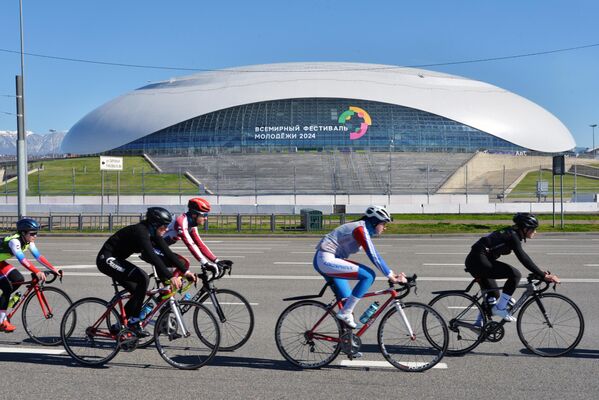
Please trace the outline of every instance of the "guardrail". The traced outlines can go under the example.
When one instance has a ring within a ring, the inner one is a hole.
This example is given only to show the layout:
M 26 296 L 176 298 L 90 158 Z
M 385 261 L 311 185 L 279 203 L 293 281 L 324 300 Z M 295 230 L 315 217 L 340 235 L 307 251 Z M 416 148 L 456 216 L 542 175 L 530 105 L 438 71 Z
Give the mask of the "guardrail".
M 346 222 L 348 218 L 347 214 L 336 214 L 321 216 L 319 220 L 313 221 L 306 226 L 302 225 L 301 215 L 261 214 L 211 214 L 202 229 L 206 232 L 223 232 L 262 231 L 266 232 L 285 231 L 289 232 L 300 231 L 311 231 L 330 230 Z M 125 226 L 137 223 L 144 218 L 144 214 L 53 214 L 51 215 L 28 215 L 28 217 L 36 219 L 42 226 L 42 232 L 113 232 Z M 14 231 L 18 217 L 3 215 L 0 219 L 0 231 Z

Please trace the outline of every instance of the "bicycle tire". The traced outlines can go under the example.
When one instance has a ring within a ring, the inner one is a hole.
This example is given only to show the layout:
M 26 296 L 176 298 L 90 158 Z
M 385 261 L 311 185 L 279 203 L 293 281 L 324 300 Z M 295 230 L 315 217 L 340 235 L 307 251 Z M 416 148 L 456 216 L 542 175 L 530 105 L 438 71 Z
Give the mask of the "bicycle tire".
M 211 309 L 215 309 L 213 313 L 220 322 L 221 339 L 218 351 L 232 351 L 237 349 L 244 345 L 249 339 L 254 329 L 254 315 L 250 304 L 243 296 L 234 290 L 226 289 L 215 289 L 215 295 L 226 321 L 221 320 L 215 305 L 211 302 L 209 293 L 206 293 L 198 302 L 205 305 L 211 304 Z
M 444 320 L 440 314 L 431 307 L 423 303 L 409 302 L 401 305 L 407 319 L 411 326 L 413 335 L 410 334 L 402 318 L 398 315 L 398 311 L 394 305 L 386 313 L 380 323 L 378 330 L 377 338 L 380 350 L 387 361 L 400 370 L 408 372 L 423 372 L 433 367 L 444 357 L 448 343 L 448 331 Z
M 61 322 L 61 338 L 66 351 L 72 358 L 80 364 L 90 366 L 101 366 L 115 357 L 120 350 L 117 339 L 109 336 L 109 320 L 120 321 L 117 311 L 107 302 L 98 298 L 83 298 L 72 304 L 65 313 Z M 102 330 L 101 335 L 97 335 L 91 329 L 95 325 Z
M 164 306 L 166 310 L 159 316 L 155 327 L 154 336 L 156 348 L 163 359 L 169 364 L 177 368 L 186 370 L 197 369 L 209 363 L 214 357 L 218 349 L 220 338 L 220 331 L 218 322 L 211 312 L 204 306 L 194 301 L 179 301 L 177 306 L 189 306 L 188 311 L 182 315 L 185 327 L 188 331 L 188 336 L 182 335 L 181 328 L 177 323 L 173 312 L 168 304 Z
M 36 343 L 47 346 L 55 346 L 61 344 L 62 341 L 60 331 L 61 320 L 65 312 L 72 304 L 70 297 L 62 290 L 58 288 L 48 286 L 39 288 L 52 312 L 48 317 L 44 316 L 40 303 L 38 308 L 33 307 L 29 307 L 33 299 L 38 300 L 35 291 L 31 292 L 24 302 L 21 316 L 24 329 L 31 339 Z
M 480 304 L 473 296 L 460 292 L 450 292 L 441 294 L 432 299 L 429 303 L 444 319 L 448 327 L 449 341 L 447 351 L 447 355 L 461 355 L 470 352 L 480 344 L 483 340 L 483 332 L 482 328 L 487 321 L 487 317 Z M 475 323 L 479 315 L 483 317 L 480 323 L 480 328 L 475 329 Z
M 278 350 L 287 361 L 300 368 L 309 369 L 319 368 L 330 364 L 337 356 L 341 350 L 341 342 L 342 328 L 341 323 L 327 305 L 313 300 L 306 300 L 293 303 L 282 312 L 277 321 L 275 329 L 275 340 Z M 314 340 L 314 333 L 321 335 L 327 340 Z M 318 322 L 318 331 L 313 330 Z
M 518 336 L 527 349 L 538 355 L 546 357 L 557 357 L 568 353 L 578 345 L 584 333 L 584 319 L 582 313 L 576 304 L 570 299 L 558 293 L 540 293 L 537 298 L 533 297 L 524 304 L 518 315 L 517 324 Z M 548 320 L 544 316 L 537 301 L 541 302 L 546 312 Z

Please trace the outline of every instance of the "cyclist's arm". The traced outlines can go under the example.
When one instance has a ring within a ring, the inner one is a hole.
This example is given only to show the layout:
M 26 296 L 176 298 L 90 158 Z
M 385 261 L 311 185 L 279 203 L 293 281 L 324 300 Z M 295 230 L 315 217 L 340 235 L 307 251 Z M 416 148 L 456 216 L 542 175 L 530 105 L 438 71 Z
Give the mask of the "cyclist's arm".
M 202 255 L 212 262 L 217 263 L 218 259 L 211 251 L 202 240 L 199 234 L 197 227 L 193 227 L 191 230 L 191 236 L 194 242 L 202 253 Z
M 156 247 L 163 253 L 166 260 L 169 266 L 175 267 L 175 268 L 183 273 L 187 272 L 187 268 L 183 261 L 172 251 L 166 242 L 162 237 L 156 237 L 154 240 Z
M 161 257 L 156 254 L 152 241 L 151 242 L 150 235 L 148 229 L 141 224 L 136 225 L 136 230 L 135 235 L 139 241 L 139 246 L 141 249 L 141 253 L 147 257 L 147 261 L 154 265 L 157 270 L 158 275 L 161 279 L 168 280 L 173 276 L 167 265 L 166 265 Z
M 33 265 L 25 256 L 22 250 L 21 245 L 18 239 L 14 239 L 9 241 L 9 247 L 14 255 L 23 267 L 36 274 L 41 271 Z
M 387 265 L 383 258 L 379 255 L 374 246 L 371 239 L 369 234 L 363 226 L 358 226 L 352 233 L 354 238 L 364 249 L 370 260 L 385 276 L 390 277 L 394 276 L 393 272 Z
M 545 278 L 546 273 L 539 268 L 528 255 L 523 249 L 520 240 L 517 236 L 517 232 L 512 232 L 512 238 L 513 244 L 512 246 L 514 253 L 523 266 L 535 274 L 540 278 Z
M 189 231 L 190 231 L 185 214 L 177 219 L 177 224 L 176 228 L 178 237 L 182 240 L 188 249 L 197 261 L 199 261 L 201 265 L 205 264 L 209 261 L 202 253 L 198 246 L 195 243 Z
M 59 270 L 55 267 L 42 255 L 41 254 L 33 242 L 29 244 L 29 249 L 36 259 L 36 260 L 56 274 L 58 275 L 59 274 Z

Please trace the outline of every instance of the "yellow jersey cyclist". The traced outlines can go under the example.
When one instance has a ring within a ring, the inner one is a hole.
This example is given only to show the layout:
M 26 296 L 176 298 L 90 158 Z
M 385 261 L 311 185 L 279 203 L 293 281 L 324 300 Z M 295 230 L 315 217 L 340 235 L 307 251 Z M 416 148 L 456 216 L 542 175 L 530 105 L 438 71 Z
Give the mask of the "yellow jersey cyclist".
M 478 240 L 473 246 L 465 261 L 466 270 L 474 277 L 479 279 L 479 283 L 482 289 L 490 289 L 498 287 L 495 279 L 507 279 L 500 297 L 498 291 L 492 291 L 487 293 L 487 304 L 492 307 L 492 314 L 500 317 L 509 322 L 517 320 L 510 313 L 508 305 L 521 278 L 519 270 L 508 264 L 497 260 L 503 255 L 507 255 L 513 252 L 524 267 L 545 281 L 559 283 L 559 278 L 555 275 L 540 269 L 522 248 L 522 242 L 535 237 L 539 222 L 537 218 L 531 213 L 518 213 L 513 216 L 514 226 L 492 232 Z
M 188 280 L 195 280 L 195 275 L 188 271 L 183 263 L 170 249 L 162 237 L 172 219 L 170 212 L 161 207 L 149 207 L 146 213 L 146 218 L 139 223 L 122 228 L 110 237 L 103 245 L 97 257 L 96 262 L 98 269 L 103 273 L 111 277 L 131 293 L 131 297 L 124 307 L 128 320 L 128 326 L 136 335 L 144 337 L 148 335 L 139 324 L 142 307 L 149 284 L 148 274 L 141 268 L 126 260 L 134 253 L 143 253 L 145 260 L 155 266 L 159 279 L 164 282 L 170 279 L 170 283 L 176 290 L 182 287 L 182 278 L 174 275 L 168 266 L 175 266 Z M 166 259 L 169 265 L 164 264 Z
M 378 206 L 369 206 L 360 220 L 344 224 L 327 234 L 316 246 L 317 250 L 313 262 L 314 268 L 329 282 L 333 283 L 332 287 L 336 295 L 340 299 L 346 298 L 343 308 L 335 316 L 352 328 L 356 328 L 358 324 L 354 321 L 353 312 L 356 305 L 373 283 L 375 278 L 375 272 L 369 267 L 347 259 L 352 254 L 357 253 L 362 247 L 372 263 L 390 280 L 396 283 L 400 282 L 406 283 L 405 273 L 396 274 L 389 268 L 374 246 L 371 237 L 380 235 L 385 231 L 387 223 L 393 219 L 385 208 Z M 351 289 L 348 280 L 359 280 L 355 287 Z
M 20 264 L 31 272 L 35 279 L 44 282 L 46 279 L 46 275 L 33 265 L 25 256 L 24 252 L 28 249 L 36 260 L 56 274 L 62 277 L 63 272 L 52 265 L 40 252 L 34 242 L 41 227 L 39 223 L 35 220 L 30 218 L 22 218 L 16 222 L 17 233 L 6 237 L 0 242 L 0 289 L 2 292 L 0 299 L 0 331 L 11 332 L 15 331 L 15 326 L 10 323 L 6 316 L 7 307 L 12 293 L 17 290 L 25 279 L 21 273 L 12 265 L 6 261 L 10 258 L 16 257 Z

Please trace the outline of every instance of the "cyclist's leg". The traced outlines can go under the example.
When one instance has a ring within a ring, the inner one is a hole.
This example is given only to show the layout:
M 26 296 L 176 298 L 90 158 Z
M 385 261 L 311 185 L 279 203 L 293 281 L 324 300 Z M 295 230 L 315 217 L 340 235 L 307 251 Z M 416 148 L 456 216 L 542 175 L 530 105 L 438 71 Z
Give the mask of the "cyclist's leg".
M 98 257 L 97 264 L 99 270 L 103 273 L 113 278 L 127 290 L 131 293 L 131 297 L 124 307 L 126 314 L 129 318 L 138 318 L 140 313 L 149 283 L 149 277 L 145 271 L 126 260 L 118 259 L 111 257 Z
M 519 270 L 508 264 L 495 260 L 493 263 L 493 273 L 491 277 L 496 278 L 505 278 L 507 279 L 504 285 L 502 293 L 498 300 L 496 307 L 500 310 L 505 310 L 521 278 L 521 274 Z
M 2 291 L 2 295 L 0 298 L 0 331 L 11 332 L 15 330 L 15 326 L 10 323 L 7 319 L 7 310 L 9 301 L 12 294 L 15 291 L 19 288 L 24 280 L 24 278 L 20 272 L 11 265 L 3 261 L 0 265 L 0 290 Z

